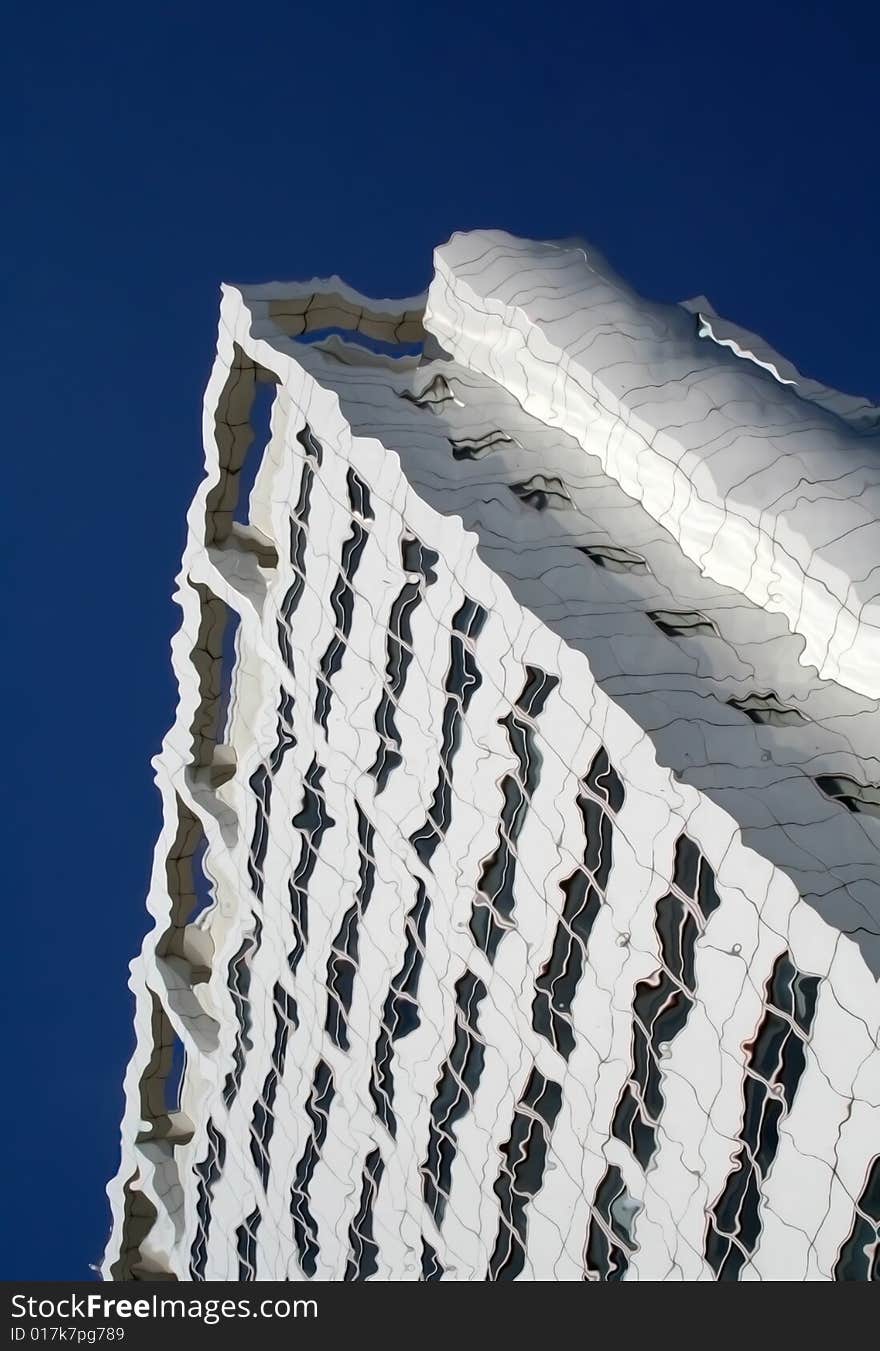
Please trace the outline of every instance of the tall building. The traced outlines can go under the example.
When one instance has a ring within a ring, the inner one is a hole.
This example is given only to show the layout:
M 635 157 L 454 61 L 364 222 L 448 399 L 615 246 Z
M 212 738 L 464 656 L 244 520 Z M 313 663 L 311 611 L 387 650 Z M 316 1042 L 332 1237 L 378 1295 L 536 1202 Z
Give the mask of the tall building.
M 880 1277 L 880 446 L 878 409 L 818 385 L 701 299 L 674 307 L 639 299 L 591 248 L 475 231 L 438 248 L 428 298 L 374 302 L 333 280 L 223 289 L 217 357 L 205 400 L 206 475 L 195 496 L 176 597 L 184 618 L 172 649 L 180 693 L 177 718 L 154 765 L 165 812 L 148 903 L 154 926 L 131 970 L 137 1020 L 104 1275 L 111 1280 L 866 1280 Z

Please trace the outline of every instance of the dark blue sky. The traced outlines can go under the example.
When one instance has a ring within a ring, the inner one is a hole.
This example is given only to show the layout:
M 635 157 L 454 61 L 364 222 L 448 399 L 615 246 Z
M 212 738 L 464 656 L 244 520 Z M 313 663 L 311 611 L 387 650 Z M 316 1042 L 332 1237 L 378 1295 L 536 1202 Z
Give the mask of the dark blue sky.
M 6 608 L 10 655 L 2 668 L 6 754 L 4 980 L 5 1092 L 2 1278 L 86 1278 L 107 1237 L 104 1185 L 116 1167 L 122 1074 L 132 1044 L 127 965 L 145 930 L 144 898 L 159 815 L 149 762 L 175 712 L 168 643 L 178 618 L 169 598 L 184 539 L 184 514 L 201 472 L 200 401 L 212 358 L 219 282 L 338 273 L 369 294 L 411 294 L 428 284 L 432 247 L 456 229 L 488 225 L 543 238 L 582 233 L 645 293 L 671 301 L 704 291 L 721 312 L 760 332 L 811 376 L 880 399 L 877 128 L 880 28 L 873 3 L 787 3 L 471 3 L 200 4 L 122 6 L 98 0 L 86 6 L 18 6 L 4 23 L 2 157 L 5 206 L 0 230 L 5 314 Z

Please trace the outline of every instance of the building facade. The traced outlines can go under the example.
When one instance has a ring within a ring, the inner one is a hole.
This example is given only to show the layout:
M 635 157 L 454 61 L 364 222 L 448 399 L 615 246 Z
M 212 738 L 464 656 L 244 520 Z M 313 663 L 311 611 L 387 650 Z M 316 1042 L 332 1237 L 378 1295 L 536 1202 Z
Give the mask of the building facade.
M 148 903 L 154 925 L 132 970 L 138 1043 L 127 1074 L 121 1167 L 109 1190 L 114 1223 L 102 1274 L 109 1280 L 868 1280 L 880 1277 L 880 568 L 880 417 L 873 407 L 807 380 L 758 339 L 718 317 L 704 299 L 670 307 L 639 299 L 591 248 L 475 231 L 438 248 L 428 297 L 376 303 L 333 280 L 223 289 L 217 357 L 205 399 L 206 475 L 194 499 L 176 599 L 184 617 L 172 647 L 180 706 L 154 767 L 165 810 Z

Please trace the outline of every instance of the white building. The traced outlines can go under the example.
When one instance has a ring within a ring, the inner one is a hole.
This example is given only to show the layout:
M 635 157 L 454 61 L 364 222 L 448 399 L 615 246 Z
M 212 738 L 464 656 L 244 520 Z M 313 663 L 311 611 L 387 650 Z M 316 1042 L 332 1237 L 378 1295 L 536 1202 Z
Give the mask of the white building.
M 880 414 L 868 404 L 821 387 L 699 300 L 677 308 L 640 300 L 589 247 L 477 232 L 439 248 L 428 298 L 374 303 L 338 281 L 223 289 L 217 359 L 205 399 L 206 476 L 195 497 L 176 598 L 184 617 L 172 649 L 180 707 L 154 768 L 165 809 L 148 903 L 155 924 L 132 968 L 138 1044 L 130 1067 L 105 1278 L 394 1280 L 879 1279 L 880 1199 Z M 238 484 L 250 442 L 258 466 L 249 500 Z

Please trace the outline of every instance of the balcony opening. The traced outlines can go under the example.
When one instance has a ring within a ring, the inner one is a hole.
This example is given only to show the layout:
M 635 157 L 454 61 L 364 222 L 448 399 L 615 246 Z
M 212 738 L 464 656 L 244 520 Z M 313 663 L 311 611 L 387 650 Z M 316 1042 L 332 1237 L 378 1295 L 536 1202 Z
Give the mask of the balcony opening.
M 573 505 L 566 486 L 559 477 L 536 474 L 527 480 L 511 485 L 511 490 L 523 503 L 540 511 L 548 509 L 570 509 Z
M 289 338 L 321 341 L 335 335 L 356 343 L 361 337 L 382 343 L 393 349 L 392 355 L 400 354 L 408 346 L 420 352 L 426 336 L 423 324 L 424 303 L 419 300 L 417 308 L 397 310 L 374 307 L 364 298 L 355 298 L 330 290 L 319 290 L 311 294 L 302 294 L 271 300 L 268 305 L 268 316 L 272 324 Z
M 176 966 L 191 987 L 210 979 L 214 947 L 210 935 L 200 922 L 213 907 L 216 900 L 214 886 L 205 868 L 207 843 L 202 823 L 178 796 L 176 801 L 178 816 L 177 834 L 165 862 L 166 881 L 170 903 L 169 925 L 157 944 L 156 955 L 161 960 L 175 959 Z
M 766 694 L 755 693 L 739 698 L 732 698 L 727 701 L 728 705 L 742 712 L 755 724 L 775 726 L 798 726 L 810 721 L 796 709 L 788 707 L 781 702 L 773 691 Z
M 623 547 L 608 545 L 599 546 L 577 546 L 579 551 L 598 567 L 614 573 L 627 573 L 641 575 L 650 575 L 650 569 L 645 559 L 637 553 Z
M 209 492 L 206 502 L 205 543 L 208 548 L 221 549 L 232 546 L 256 555 L 262 567 L 277 567 L 277 553 L 271 541 L 264 538 L 250 522 L 251 495 L 271 436 L 271 422 L 278 379 L 272 372 L 256 365 L 236 344 L 228 378 L 218 401 L 215 417 L 215 435 L 220 473 L 219 481 Z
M 295 341 L 308 345 L 321 345 L 329 339 L 337 338 L 343 342 L 357 346 L 372 354 L 397 359 L 422 355 L 424 345 L 422 341 L 403 342 L 378 338 L 359 330 L 333 325 L 296 335 Z
M 455 395 L 449 382 L 442 374 L 437 374 L 420 392 L 404 391 L 399 396 L 422 409 L 438 411 L 450 403 L 456 406 L 463 406 L 463 402 Z
M 186 1143 L 193 1135 L 193 1123 L 179 1110 L 186 1071 L 186 1052 L 158 996 L 152 991 L 152 1055 L 140 1080 L 140 1112 L 146 1128 L 137 1139 L 139 1144 L 167 1141 L 170 1145 Z
M 714 622 L 701 612 L 693 611 L 682 612 L 660 610 L 647 612 L 647 617 L 666 635 L 672 637 L 717 636 L 718 632 Z
M 852 813 L 869 815 L 880 819 L 880 785 L 872 784 L 863 785 L 847 776 L 820 775 L 815 778 L 816 784 L 826 796 L 846 807 Z
M 250 502 L 259 469 L 270 441 L 272 429 L 271 425 L 277 387 L 274 376 L 258 367 L 255 367 L 256 378 L 249 416 L 252 438 L 238 473 L 238 488 L 234 522 L 245 527 L 250 526 Z
M 498 447 L 508 445 L 518 445 L 514 438 L 499 430 L 493 430 L 480 437 L 456 440 L 450 439 L 450 444 L 452 448 L 453 458 L 458 461 L 480 459 Z

